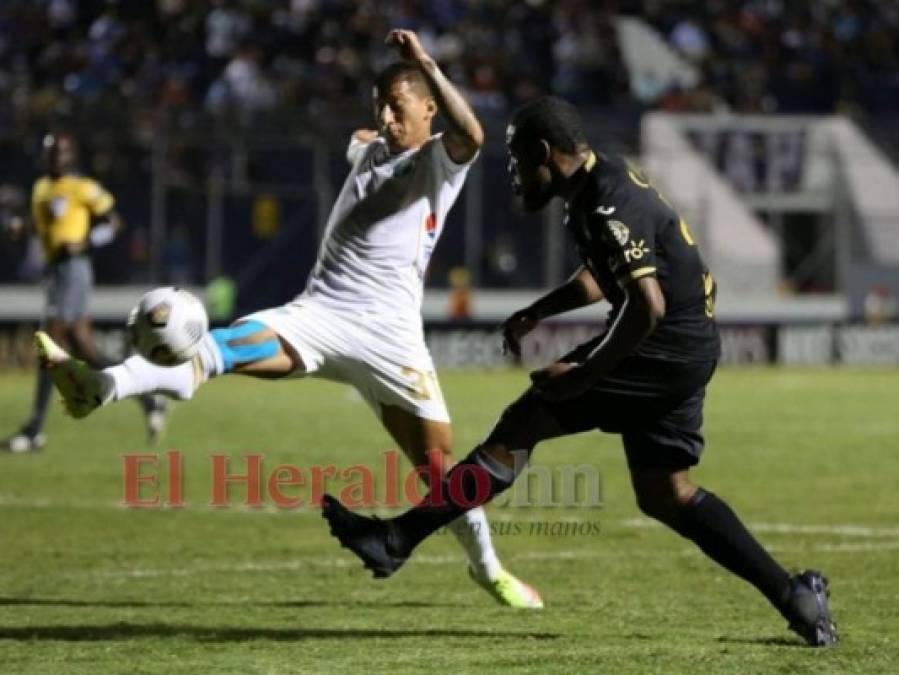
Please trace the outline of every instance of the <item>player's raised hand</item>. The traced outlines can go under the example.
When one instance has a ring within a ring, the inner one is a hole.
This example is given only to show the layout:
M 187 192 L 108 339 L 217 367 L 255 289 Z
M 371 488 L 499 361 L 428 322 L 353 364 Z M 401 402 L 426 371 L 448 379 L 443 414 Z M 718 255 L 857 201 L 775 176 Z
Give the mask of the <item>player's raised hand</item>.
M 353 140 L 363 143 L 369 143 L 378 137 L 378 131 L 373 129 L 363 128 L 359 128 L 354 131 L 352 135 Z
M 405 60 L 420 63 L 431 58 L 422 45 L 417 35 L 414 31 L 399 29 L 394 29 L 389 32 L 385 41 L 386 44 L 395 46 L 401 58 Z
M 538 323 L 538 319 L 530 309 L 524 309 L 516 312 L 506 319 L 501 326 L 503 337 L 503 354 L 509 354 L 510 353 L 515 356 L 520 356 L 521 352 L 520 343 L 521 339 L 533 330 Z

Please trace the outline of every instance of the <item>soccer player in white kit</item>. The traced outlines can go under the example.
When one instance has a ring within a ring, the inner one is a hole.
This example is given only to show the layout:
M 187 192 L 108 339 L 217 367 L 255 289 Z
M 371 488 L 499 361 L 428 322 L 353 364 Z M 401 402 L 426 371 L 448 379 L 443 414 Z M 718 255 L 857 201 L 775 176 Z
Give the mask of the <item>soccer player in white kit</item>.
M 83 417 L 104 404 L 153 391 L 188 400 L 204 380 L 231 372 L 266 378 L 317 377 L 354 385 L 413 464 L 421 468 L 435 461 L 443 472 L 452 467 L 450 421 L 423 333 L 421 310 L 424 274 L 447 217 L 483 142 L 483 130 L 469 105 L 423 48 L 413 31 L 392 30 L 386 42 L 396 47 L 403 61 L 390 65 L 378 76 L 373 98 L 379 131 L 359 130 L 353 136 L 346 156 L 353 166 L 331 211 L 317 261 L 304 291 L 289 304 L 242 317 L 231 327 L 207 332 L 193 361 L 173 367 L 159 367 L 136 355 L 111 368 L 95 370 L 68 355 L 43 333 L 35 334 L 38 352 L 73 417 Z M 501 603 L 515 607 L 542 608 L 540 594 L 502 568 L 494 550 L 485 513 L 479 507 L 449 526 L 467 552 L 469 576 Z M 448 129 L 432 136 L 431 125 L 439 109 Z

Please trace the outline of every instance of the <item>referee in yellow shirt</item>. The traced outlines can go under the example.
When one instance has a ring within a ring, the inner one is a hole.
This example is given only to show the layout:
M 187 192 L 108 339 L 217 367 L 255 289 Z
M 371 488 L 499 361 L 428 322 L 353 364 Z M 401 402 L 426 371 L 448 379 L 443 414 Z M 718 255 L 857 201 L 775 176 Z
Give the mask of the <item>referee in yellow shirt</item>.
M 114 208 L 114 197 L 95 180 L 78 175 L 74 170 L 77 157 L 76 143 L 72 135 L 62 134 L 47 134 L 43 141 L 43 157 L 48 174 L 36 180 L 32 193 L 32 226 L 42 245 L 47 263 L 47 296 L 43 328 L 56 340 L 67 345 L 84 360 L 98 367 L 106 365 L 98 356 L 93 342 L 91 322 L 88 312 L 88 302 L 93 283 L 93 272 L 89 253 L 93 249 L 110 243 L 121 228 L 121 220 Z M 21 453 L 40 449 L 47 441 L 42 430 L 52 388 L 50 377 L 46 371 L 39 371 L 37 389 L 32 417 L 19 432 L 7 440 L 8 450 Z M 149 395 L 140 400 L 146 414 L 150 439 L 154 439 L 164 422 L 164 411 L 160 402 Z

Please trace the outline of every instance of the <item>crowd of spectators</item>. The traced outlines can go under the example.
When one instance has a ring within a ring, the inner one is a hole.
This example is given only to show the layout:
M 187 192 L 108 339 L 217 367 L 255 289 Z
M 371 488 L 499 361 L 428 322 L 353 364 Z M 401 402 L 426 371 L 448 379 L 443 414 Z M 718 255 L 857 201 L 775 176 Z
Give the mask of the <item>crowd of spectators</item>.
M 553 91 L 583 106 L 630 110 L 635 105 L 672 109 L 798 112 L 828 112 L 854 105 L 864 110 L 893 109 L 899 104 L 899 4 L 873 0 L 714 0 L 699 2 L 647 0 L 163 0 L 5 0 L 0 7 L 0 133 L 80 116 L 94 121 L 130 119 L 130 129 L 150 139 L 162 124 L 184 129 L 207 128 L 211 119 L 239 125 L 278 112 L 284 124 L 326 122 L 367 113 L 372 74 L 393 57 L 382 42 L 389 27 L 414 28 L 424 43 L 482 111 L 504 113 L 524 99 Z M 675 86 L 633 96 L 616 37 L 615 16 L 620 13 L 641 15 L 701 72 L 698 86 L 686 92 Z
M 0 6 L 0 131 L 80 114 L 95 120 L 130 114 L 135 131 L 150 136 L 163 124 L 186 129 L 204 127 L 210 119 L 242 124 L 268 114 L 287 113 L 294 121 L 326 124 L 329 120 L 369 114 L 372 74 L 395 57 L 383 44 L 390 27 L 417 29 L 425 45 L 455 81 L 461 84 L 478 108 L 503 112 L 520 101 L 551 90 L 585 105 L 609 105 L 627 95 L 627 78 L 615 41 L 613 4 L 580 0 L 430 0 L 426 3 L 409 0 L 5 0 Z
M 371 123 L 371 87 L 375 72 L 397 57 L 383 42 L 390 27 L 414 29 L 453 81 L 460 85 L 483 119 L 501 123 L 518 103 L 550 91 L 567 98 L 585 110 L 595 110 L 607 128 L 599 133 L 603 146 L 614 151 L 636 151 L 639 112 L 646 109 L 790 113 L 839 111 L 871 116 L 869 128 L 876 128 L 877 114 L 899 143 L 893 116 L 899 107 L 899 3 L 883 0 L 407 0 L 1 0 L 0 5 L 0 222 L 26 208 L 27 190 L 37 166 L 38 139 L 49 127 L 73 128 L 86 150 L 82 168 L 108 182 L 133 210 L 131 269 L 145 269 L 148 177 L 155 170 L 171 184 L 202 194 L 212 160 L 200 151 L 206 132 L 279 136 L 296 130 L 343 141 L 349 128 Z M 650 88 L 631 81 L 615 25 L 619 15 L 640 16 L 698 72 L 697 84 L 689 89 L 663 81 Z M 170 138 L 163 172 L 150 168 L 150 150 L 164 133 Z M 0 246 L 0 262 L 8 274 L 22 253 Z
M 646 2 L 642 16 L 666 36 L 672 46 L 700 71 L 700 83 L 687 92 L 675 88 L 662 93 L 657 106 L 670 109 L 706 111 L 721 108 L 750 113 L 885 113 L 899 109 L 899 3 L 882 0 L 709 0 L 705 2 Z

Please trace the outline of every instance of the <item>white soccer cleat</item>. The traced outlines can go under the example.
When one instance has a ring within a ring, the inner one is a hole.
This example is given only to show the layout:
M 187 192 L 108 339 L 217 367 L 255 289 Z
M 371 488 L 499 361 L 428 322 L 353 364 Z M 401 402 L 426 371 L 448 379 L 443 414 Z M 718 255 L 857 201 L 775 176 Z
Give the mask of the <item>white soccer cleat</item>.
M 542 599 L 536 590 L 510 573 L 503 568 L 495 579 L 491 580 L 481 576 L 469 565 L 468 572 L 472 580 L 488 592 L 496 601 L 505 606 L 521 609 L 540 609 L 544 607 Z
M 46 437 L 44 433 L 30 434 L 22 431 L 6 439 L 5 444 L 6 448 L 10 453 L 21 454 L 38 451 L 46 445 Z
M 95 370 L 83 361 L 73 359 L 65 350 L 60 347 L 43 331 L 36 331 L 34 338 L 34 342 L 38 358 L 42 367 L 47 369 L 55 386 L 62 396 L 65 409 L 73 417 L 77 419 L 83 418 L 112 398 L 114 383 L 112 377 L 104 372 Z
M 146 426 L 147 430 L 147 440 L 150 445 L 156 445 L 163 434 L 167 423 L 168 403 L 163 397 L 154 395 L 152 399 L 153 408 L 145 409 Z

